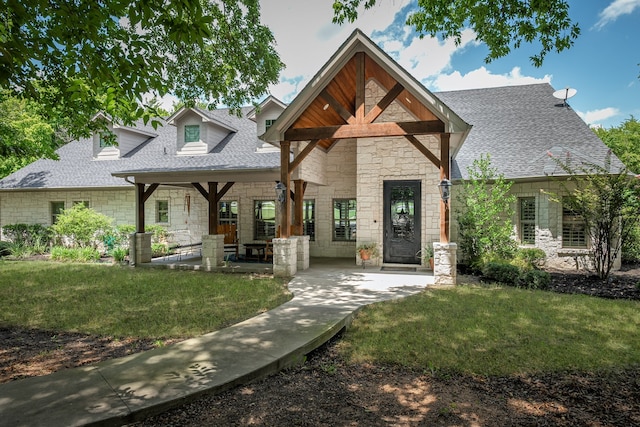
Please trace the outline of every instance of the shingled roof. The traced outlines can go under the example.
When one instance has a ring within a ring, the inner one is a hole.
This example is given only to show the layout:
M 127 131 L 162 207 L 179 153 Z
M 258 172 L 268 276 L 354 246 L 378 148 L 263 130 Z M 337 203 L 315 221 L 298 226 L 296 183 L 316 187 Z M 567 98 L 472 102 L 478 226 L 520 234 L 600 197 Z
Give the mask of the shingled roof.
M 533 179 L 562 173 L 548 153 L 561 158 L 568 156 L 603 166 L 609 157 L 614 169 L 623 168 L 622 164 L 572 109 L 553 96 L 554 89 L 547 83 L 538 84 L 434 93 L 437 97 L 473 127 L 452 164 L 452 179 L 467 178 L 467 169 L 479 155 L 490 153 L 494 167 L 508 179 Z M 154 131 L 159 135 L 148 140 L 137 149 L 117 160 L 94 160 L 92 156 L 92 144 L 90 140 L 74 141 L 59 149 L 60 160 L 39 160 L 0 181 L 0 190 L 83 188 L 104 188 L 130 186 L 124 179 L 112 176 L 113 173 L 139 172 L 159 172 L 261 170 L 279 168 L 279 153 L 260 152 L 255 149 L 263 143 L 257 139 L 255 122 L 246 117 L 253 108 L 244 108 L 242 119 L 229 114 L 227 110 L 208 111 L 206 114 L 237 129 L 208 154 L 196 156 L 176 156 L 176 128 L 167 124 Z
M 248 170 L 256 170 L 278 168 L 280 160 L 279 153 L 265 153 L 257 152 L 256 148 L 263 143 L 258 140 L 255 122 L 247 119 L 245 115 L 253 109 L 248 107 L 242 110 L 243 118 L 230 115 L 226 109 L 205 112 L 208 116 L 225 123 L 237 130 L 229 135 L 208 154 L 195 156 L 177 156 L 176 127 L 166 124 L 154 131 L 159 136 L 149 139 L 136 149 L 117 160 L 98 160 L 93 158 L 92 141 L 87 139 L 69 143 L 57 150 L 60 160 L 41 159 L 0 180 L 0 190 L 87 188 L 109 188 L 131 186 L 123 179 L 111 175 L 115 173 L 128 171 L 145 172 Z
M 604 167 L 608 158 L 611 162 L 612 170 L 617 171 L 624 166 L 576 113 L 572 108 L 553 96 L 554 90 L 550 84 L 538 84 L 435 93 L 439 98 L 473 127 L 453 162 L 451 173 L 453 179 L 469 177 L 467 169 L 481 155 L 491 154 L 491 165 L 508 179 L 531 179 L 553 175 L 565 175 L 549 154 L 564 160 L 568 156 Z

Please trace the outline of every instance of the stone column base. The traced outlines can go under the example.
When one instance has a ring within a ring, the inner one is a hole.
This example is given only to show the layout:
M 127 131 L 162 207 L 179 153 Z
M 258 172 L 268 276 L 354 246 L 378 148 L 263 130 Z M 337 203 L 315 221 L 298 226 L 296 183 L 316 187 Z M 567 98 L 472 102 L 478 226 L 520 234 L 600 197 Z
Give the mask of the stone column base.
M 224 234 L 218 235 L 202 235 L 202 265 L 203 269 L 208 270 L 223 265 L 224 257 Z
M 434 276 L 436 285 L 456 285 L 457 275 L 457 243 L 444 243 L 434 242 Z
M 298 239 L 294 238 L 276 238 L 272 240 L 273 244 L 273 269 L 274 277 L 293 277 L 297 272 L 297 247 Z
M 130 252 L 130 264 L 134 265 L 144 263 L 151 263 L 152 255 L 151 243 L 152 233 L 131 233 L 129 242 Z
M 309 261 L 309 246 L 310 236 L 296 236 L 294 237 L 297 241 L 297 270 L 302 271 L 308 269 L 310 264 Z

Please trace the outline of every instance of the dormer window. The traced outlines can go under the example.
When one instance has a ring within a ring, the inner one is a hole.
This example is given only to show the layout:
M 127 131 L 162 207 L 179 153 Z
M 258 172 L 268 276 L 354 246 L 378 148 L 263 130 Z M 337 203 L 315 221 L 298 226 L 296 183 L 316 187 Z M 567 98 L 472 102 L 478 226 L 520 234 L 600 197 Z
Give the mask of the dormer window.
M 200 126 L 198 125 L 185 125 L 185 143 L 195 142 L 199 142 L 200 140 Z
M 274 119 L 266 119 L 265 122 L 265 130 L 267 130 L 277 121 Z
M 115 134 L 111 132 L 106 131 L 104 132 L 100 132 L 99 135 L 99 146 L 100 148 L 109 147 L 117 145 L 116 142 L 117 138 Z

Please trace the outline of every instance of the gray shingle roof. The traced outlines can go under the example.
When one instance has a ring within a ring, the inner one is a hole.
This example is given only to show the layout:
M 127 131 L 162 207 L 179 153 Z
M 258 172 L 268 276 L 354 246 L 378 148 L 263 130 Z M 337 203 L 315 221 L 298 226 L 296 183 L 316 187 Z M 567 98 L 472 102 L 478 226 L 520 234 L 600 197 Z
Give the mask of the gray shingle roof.
M 547 153 L 552 153 L 558 157 L 569 156 L 602 165 L 610 154 L 605 145 L 571 108 L 558 105 L 562 102 L 552 96 L 553 88 L 547 84 L 527 85 L 435 93 L 439 98 L 473 127 L 452 164 L 452 179 L 467 177 L 467 167 L 482 154 L 490 153 L 493 166 L 508 179 L 533 178 L 562 173 Z M 111 176 L 116 172 L 153 172 L 227 170 L 259 170 L 279 167 L 279 153 L 256 152 L 256 148 L 263 143 L 257 139 L 255 122 L 245 117 L 253 108 L 246 107 L 241 118 L 228 114 L 228 110 L 207 111 L 207 115 L 239 131 L 231 134 L 207 155 L 193 156 L 176 156 L 176 130 L 174 126 L 166 125 L 155 130 L 145 125 L 144 130 L 158 134 L 118 160 L 93 160 L 91 140 L 74 141 L 59 149 L 60 161 L 41 159 L 0 181 L 0 191 L 14 189 L 115 187 L 130 185 L 124 179 Z M 612 166 L 622 168 L 621 162 L 612 155 Z
M 143 127 L 146 131 L 158 133 L 158 137 L 149 139 L 136 149 L 117 160 L 93 160 L 92 140 L 74 141 L 58 149 L 60 160 L 41 159 L 0 180 L 0 189 L 79 188 L 131 186 L 123 178 L 112 177 L 112 173 L 127 171 L 163 171 L 258 170 L 279 167 L 280 161 L 279 153 L 260 153 L 255 150 L 263 142 L 258 140 L 255 121 L 230 115 L 227 109 L 207 112 L 209 117 L 214 117 L 238 130 L 226 138 L 208 154 L 196 156 L 177 156 L 176 128 L 168 124 L 155 130 L 148 126 Z M 242 111 L 245 115 L 252 109 L 248 107 Z
M 474 127 L 452 163 L 452 178 L 467 178 L 467 169 L 480 155 L 491 153 L 491 165 L 509 179 L 519 179 L 543 177 L 547 174 L 562 175 L 561 170 L 547 153 L 552 152 L 555 156 L 565 158 L 567 152 L 586 161 L 602 166 L 609 155 L 616 170 L 624 166 L 615 156 L 611 155 L 608 148 L 570 107 L 562 106 L 562 101 L 553 97 L 554 89 L 548 84 L 538 84 L 446 92 L 441 92 L 434 94 Z

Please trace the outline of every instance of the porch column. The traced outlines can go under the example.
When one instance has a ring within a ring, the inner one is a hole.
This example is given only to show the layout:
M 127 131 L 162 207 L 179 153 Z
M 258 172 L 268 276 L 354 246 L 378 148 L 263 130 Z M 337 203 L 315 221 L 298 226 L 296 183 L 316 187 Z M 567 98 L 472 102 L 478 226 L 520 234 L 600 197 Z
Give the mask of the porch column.
M 303 236 L 303 226 L 304 184 L 304 180 L 296 179 L 294 182 L 295 193 L 294 196 L 294 218 L 293 225 L 292 234 L 296 236 Z
M 446 179 L 450 180 L 450 134 L 446 133 L 440 134 L 441 140 L 440 149 L 440 180 Z M 449 243 L 450 223 L 450 208 L 449 210 L 450 200 L 447 204 L 440 199 L 440 243 Z
M 280 141 L 281 159 L 281 182 L 285 187 L 285 196 L 283 201 L 279 204 L 280 226 L 280 238 L 288 238 L 290 234 L 290 227 L 291 223 L 290 212 L 290 199 L 289 195 L 290 189 L 290 175 L 289 171 L 290 159 L 290 141 Z
M 208 230 L 208 235 L 213 235 L 217 234 L 218 216 L 217 202 L 218 198 L 218 182 L 209 182 L 208 185 L 208 197 L 207 195 L 209 213 Z
M 136 233 L 144 233 L 145 227 L 145 211 L 144 207 L 145 203 L 145 184 L 141 183 L 136 183 L 136 210 L 137 214 L 136 219 Z

